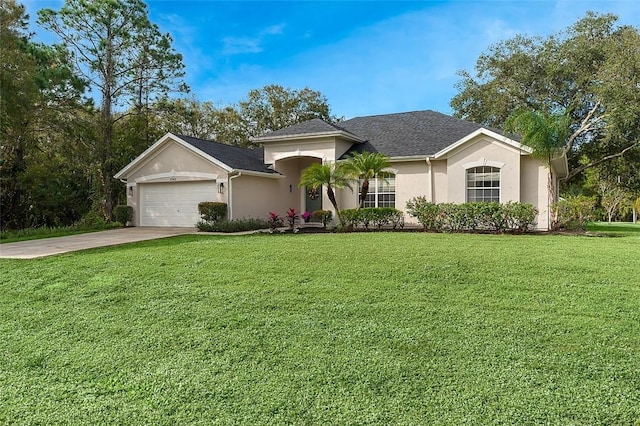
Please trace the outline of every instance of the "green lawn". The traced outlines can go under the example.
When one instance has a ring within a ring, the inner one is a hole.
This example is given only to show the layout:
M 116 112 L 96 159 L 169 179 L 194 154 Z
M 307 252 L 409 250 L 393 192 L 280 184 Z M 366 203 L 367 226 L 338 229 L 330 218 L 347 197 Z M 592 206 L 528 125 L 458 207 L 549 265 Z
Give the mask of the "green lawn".
M 615 236 L 620 235 L 620 236 L 631 235 L 640 235 L 640 223 L 622 222 L 613 222 L 610 224 L 607 222 L 592 222 L 587 227 L 587 231 L 607 234 L 611 234 Z
M 582 236 L 517 236 L 408 233 L 356 233 L 352 234 L 221 236 L 192 235 L 34 260 L 0 260 L 0 424 L 409 424 L 595 424 L 640 425 L 640 235 L 602 239 Z

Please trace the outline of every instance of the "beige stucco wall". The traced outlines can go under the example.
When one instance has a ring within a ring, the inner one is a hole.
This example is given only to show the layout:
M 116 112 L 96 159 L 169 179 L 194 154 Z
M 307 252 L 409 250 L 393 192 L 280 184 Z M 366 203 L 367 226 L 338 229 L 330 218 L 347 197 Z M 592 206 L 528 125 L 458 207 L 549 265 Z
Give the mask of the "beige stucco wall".
M 196 172 L 222 175 L 226 175 L 226 171 L 221 168 L 214 165 L 209 161 L 198 155 L 176 142 L 170 142 L 163 149 L 147 159 L 143 164 L 128 174 L 128 180 L 131 181 L 147 176 L 163 173 L 168 173 L 173 170 L 183 172 Z
M 550 214 L 548 192 L 547 193 L 548 179 L 548 169 L 542 161 L 526 156 L 522 158 L 521 167 L 521 178 L 520 182 L 521 188 L 521 201 L 525 203 L 530 203 L 537 207 L 539 211 L 537 219 L 537 229 L 549 229 Z
M 176 142 L 169 141 L 136 168 L 129 172 L 126 184 L 127 204 L 133 208 L 133 216 L 132 225 L 136 226 L 140 225 L 140 197 L 139 184 L 163 182 L 181 182 L 201 180 L 212 180 L 227 185 L 227 171 L 219 167 Z M 203 201 L 227 202 L 227 190 L 221 193 L 212 194 L 212 199 Z
M 230 215 L 232 219 L 246 218 L 256 218 L 267 219 L 270 211 L 276 211 L 282 214 L 286 212 L 280 212 L 281 206 L 286 205 L 293 199 L 293 194 L 288 192 L 288 185 L 285 189 L 285 182 L 281 179 L 247 175 L 240 175 L 237 177 L 232 177 L 228 185 L 230 189 L 232 199 L 232 203 L 229 207 L 230 211 Z
M 460 203 L 466 202 L 466 170 L 471 167 L 486 165 L 500 168 L 500 202 L 520 201 L 520 159 L 521 155 L 519 151 L 505 144 L 480 135 L 476 139 L 469 142 L 449 155 L 447 161 L 447 174 L 448 178 L 447 193 L 447 202 Z
M 264 144 L 264 155 L 266 164 L 274 164 L 275 162 L 284 158 L 297 157 L 311 157 L 318 158 L 325 162 L 334 161 L 345 153 L 352 145 L 352 143 L 335 137 L 321 137 L 312 139 L 301 139 L 289 140 L 281 142 L 268 142 Z
M 431 160 L 431 166 L 433 169 L 433 180 L 432 187 L 433 193 L 431 200 L 435 203 L 444 203 L 448 202 L 448 194 L 446 189 L 448 185 L 447 164 L 447 160 Z

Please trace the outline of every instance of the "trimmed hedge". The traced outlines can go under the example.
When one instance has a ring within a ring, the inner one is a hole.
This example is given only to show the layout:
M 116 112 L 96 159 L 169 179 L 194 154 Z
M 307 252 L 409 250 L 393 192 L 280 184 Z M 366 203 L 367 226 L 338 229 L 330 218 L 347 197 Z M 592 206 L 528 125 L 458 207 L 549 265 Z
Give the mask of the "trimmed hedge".
M 266 229 L 270 227 L 269 222 L 261 219 L 249 218 L 241 218 L 243 219 L 224 220 L 213 222 L 200 221 L 196 225 L 199 231 L 206 232 L 222 232 L 229 233 L 256 230 Z
M 227 204 L 222 202 L 200 202 L 198 205 L 198 210 L 203 220 L 207 222 L 216 222 L 220 221 L 224 219 L 227 213 Z
M 413 198 L 407 202 L 407 213 L 411 216 L 416 218 L 426 230 L 438 232 L 468 232 L 481 231 L 504 232 L 525 232 L 533 230 L 536 223 L 535 218 L 539 211 L 532 205 L 513 201 L 503 204 L 495 202 L 472 202 L 459 204 L 449 203 L 436 204 L 428 201 L 422 196 Z
M 341 214 L 345 224 L 352 229 L 357 229 L 358 227 L 362 227 L 368 230 L 371 225 L 379 229 L 387 225 L 391 225 L 393 229 L 402 228 L 404 227 L 404 217 L 403 212 L 394 208 L 385 207 L 383 208 L 371 208 L 351 209 L 341 210 Z
M 118 222 L 125 226 L 132 220 L 133 216 L 133 207 L 125 205 L 118 205 L 114 207 L 112 214 L 114 221 Z

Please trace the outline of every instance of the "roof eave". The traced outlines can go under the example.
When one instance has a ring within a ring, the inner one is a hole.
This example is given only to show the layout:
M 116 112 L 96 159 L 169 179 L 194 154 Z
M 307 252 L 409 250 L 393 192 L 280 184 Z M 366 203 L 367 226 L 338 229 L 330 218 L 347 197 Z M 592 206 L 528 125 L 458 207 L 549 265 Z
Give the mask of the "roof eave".
M 505 136 L 491 130 L 482 127 L 467 135 L 433 155 L 433 159 L 439 159 L 444 157 L 448 154 L 476 137 L 480 135 L 485 135 L 504 143 L 520 151 L 522 155 L 527 155 L 533 152 L 531 148 Z
M 330 131 L 326 132 L 321 132 L 305 133 L 276 136 L 259 136 L 261 137 L 250 138 L 251 142 L 259 143 L 272 142 L 279 142 L 300 139 L 311 139 L 325 137 L 341 137 L 359 143 L 365 142 L 364 140 L 348 132 L 342 131 Z
M 273 178 L 279 179 L 280 178 L 284 178 L 285 176 L 277 172 L 270 173 L 251 170 L 241 169 L 232 169 L 229 174 L 232 175 L 236 175 L 240 174 L 242 175 Z

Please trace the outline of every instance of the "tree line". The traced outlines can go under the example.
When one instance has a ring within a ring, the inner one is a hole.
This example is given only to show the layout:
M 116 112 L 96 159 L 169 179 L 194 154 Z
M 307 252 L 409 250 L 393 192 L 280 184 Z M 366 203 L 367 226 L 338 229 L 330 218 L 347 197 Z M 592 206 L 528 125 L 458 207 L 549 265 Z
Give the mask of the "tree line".
M 0 78 L 0 141 L 2 156 L 0 160 L 0 226 L 4 229 L 70 225 L 92 210 L 109 219 L 116 204 L 125 202 L 124 188 L 112 176 L 167 131 L 251 148 L 252 137 L 316 117 L 332 122 L 327 99 L 321 93 L 307 88 L 296 90 L 273 85 L 250 91 L 245 99 L 234 105 L 218 107 L 211 103 L 198 101 L 184 82 L 185 68 L 180 54 L 173 48 L 171 34 L 164 34 L 149 20 L 147 7 L 142 0 L 67 0 L 59 10 L 43 9 L 38 12 L 38 25 L 58 36 L 59 44 L 46 45 L 33 40 L 24 6 L 13 0 L 0 0 L 0 44 L 2 48 L 2 66 Z
M 0 228 L 5 229 L 70 225 L 92 211 L 109 220 L 114 206 L 125 202 L 124 187 L 112 176 L 167 131 L 252 148 L 251 138 L 315 117 L 334 122 L 326 96 L 308 88 L 299 90 L 272 85 L 250 91 L 245 98 L 232 105 L 218 105 L 197 99 L 184 82 L 185 70 L 181 55 L 172 47 L 173 39 L 150 21 L 146 4 L 141 0 L 67 0 L 59 10 L 45 9 L 38 11 L 38 25 L 58 36 L 59 44 L 44 44 L 33 40 L 24 6 L 13 0 L 0 0 L 0 46 L 2 57 L 0 76 Z M 570 161 L 570 175 L 562 184 L 561 193 L 599 194 L 600 199 L 608 199 L 613 187 L 621 190 L 629 200 L 640 196 L 640 32 L 634 27 L 619 25 L 616 15 L 590 13 L 561 33 L 541 38 L 520 35 L 492 46 L 478 58 L 474 73 L 461 71 L 457 94 L 450 103 L 458 117 L 503 130 L 511 128 L 522 134 L 552 135 L 536 149 L 543 156 L 565 151 Z

